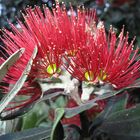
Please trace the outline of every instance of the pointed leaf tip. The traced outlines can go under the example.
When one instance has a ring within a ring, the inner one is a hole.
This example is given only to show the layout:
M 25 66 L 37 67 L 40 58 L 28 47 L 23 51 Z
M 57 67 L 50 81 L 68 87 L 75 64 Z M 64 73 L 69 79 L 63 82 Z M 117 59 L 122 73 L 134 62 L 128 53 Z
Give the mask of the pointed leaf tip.
M 33 62 L 33 60 L 35 57 L 37 53 L 37 47 L 35 47 L 32 55 L 25 69 L 17 82 L 14 86 L 9 93 L 6 94 L 2 99 L 0 103 L 0 114 L 12 100 L 17 94 L 20 90 L 22 87 L 28 76 L 27 72 L 28 74 L 30 70 Z
M 0 67 L 0 82 L 1 82 L 3 78 L 4 78 L 7 73 L 9 68 L 14 65 L 17 60 L 21 57 L 25 50 L 26 49 L 22 48 L 18 50 L 14 53 L 3 63 L 2 64 Z

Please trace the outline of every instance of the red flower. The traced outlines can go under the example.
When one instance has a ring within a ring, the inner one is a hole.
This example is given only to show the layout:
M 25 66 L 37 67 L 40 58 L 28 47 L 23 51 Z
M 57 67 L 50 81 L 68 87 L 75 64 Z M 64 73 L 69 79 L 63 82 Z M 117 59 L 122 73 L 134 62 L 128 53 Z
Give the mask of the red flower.
M 28 84 L 25 83 L 23 88 L 24 88 L 26 92 L 23 92 L 23 89 L 17 95 L 22 94 L 26 95 L 31 92 L 26 91 L 32 86 L 33 81 L 36 78 L 46 78 L 56 74 L 60 73 L 61 69 L 62 61 L 62 56 L 66 54 L 69 56 L 74 56 L 77 52 L 81 48 L 86 45 L 87 41 L 91 38 L 91 35 L 88 30 L 89 30 L 95 16 L 94 12 L 87 12 L 83 9 L 82 11 L 78 10 L 77 12 L 77 16 L 72 13 L 75 13 L 73 9 L 70 9 L 71 15 L 69 16 L 66 9 L 63 4 L 61 9 L 58 3 L 54 9 L 52 13 L 47 7 L 44 7 L 42 12 L 39 7 L 35 7 L 34 9 L 28 8 L 25 11 L 25 15 L 23 15 L 25 21 L 23 25 L 20 20 L 18 22 L 20 26 L 20 30 L 15 27 L 15 26 L 11 24 L 12 32 L 5 30 L 1 39 L 3 42 L 5 47 L 3 47 L 6 52 L 9 56 L 21 48 L 25 48 L 25 52 L 9 70 L 6 76 L 2 82 L 14 85 L 20 77 L 26 66 L 32 54 L 36 45 L 38 48 L 38 52 L 36 57 L 34 60 L 31 71 L 28 76 L 29 81 Z M 1 65 L 5 61 L 6 55 L 2 54 L 4 56 L 0 60 Z M 2 86 L 6 94 L 10 90 L 6 86 Z M 32 91 L 30 95 L 32 96 L 33 89 Z M 40 95 L 40 92 L 37 94 Z M 91 17 L 90 19 L 89 14 Z
M 2 90 L 2 93 L 8 93 L 18 80 L 22 74 L 26 67 L 33 53 L 35 46 L 37 46 L 37 44 L 34 38 L 33 34 L 31 34 L 27 28 L 19 21 L 21 28 L 20 30 L 10 23 L 10 24 L 12 31 L 12 32 L 9 31 L 5 29 L 3 32 L 3 36 L 1 38 L 2 42 L 3 40 L 4 45 L 3 49 L 5 50 L 5 54 L 1 52 L 1 59 L 0 64 L 1 64 L 11 55 L 18 50 L 22 48 L 26 49 L 25 50 L 23 54 L 21 56 L 15 63 L 14 65 L 10 67 L 5 77 L 3 78 L 1 86 Z M 15 97 L 15 102 L 10 102 L 6 109 L 6 110 L 10 110 L 16 108 L 18 108 L 24 106 L 29 103 L 35 100 L 40 97 L 41 91 L 36 85 L 35 87 L 35 83 L 34 81 L 34 85 L 32 81 L 34 77 L 30 78 L 30 83 L 29 81 L 24 83 L 23 88 L 18 92 L 18 96 Z M 24 96 L 23 100 L 19 100 L 22 95 Z M 26 94 L 26 99 L 25 97 Z M 20 94 L 20 98 L 19 96 Z
M 119 89 L 127 86 L 133 83 L 136 79 L 140 77 L 140 71 L 139 73 L 140 66 L 140 62 L 138 53 L 139 49 L 134 50 L 133 47 L 133 43 L 134 39 L 129 45 L 128 40 L 128 32 L 126 36 L 124 36 L 124 29 L 122 29 L 122 31 L 118 37 L 117 39 L 116 34 L 111 27 L 108 35 L 106 35 L 105 29 L 103 24 L 101 21 L 96 28 L 96 26 L 93 27 L 93 39 L 90 39 L 90 42 L 87 42 L 87 45 L 80 50 L 75 57 L 71 58 L 70 60 L 66 57 L 67 62 L 69 63 L 69 67 L 67 69 L 72 75 L 74 77 L 82 81 L 84 81 L 91 82 L 95 84 L 99 82 L 111 83 L 116 89 Z
M 31 7 L 25 10 L 26 15 L 24 15 L 26 25 L 30 31 L 36 38 L 37 43 L 38 41 L 38 54 L 34 62 L 33 69 L 35 69 L 31 73 L 35 75 L 37 79 L 38 78 L 42 78 L 49 77 L 56 73 L 58 74 L 61 70 L 62 60 L 62 55 L 65 53 L 70 56 L 71 56 L 75 55 L 80 48 L 84 46 L 89 38 L 89 33 L 86 31 L 88 26 L 90 26 L 90 25 L 93 20 L 95 16 L 95 12 L 87 12 L 78 10 L 77 12 L 77 16 L 73 13 L 75 13 L 73 9 L 71 8 L 69 12 L 72 14 L 69 17 L 67 11 L 64 4 L 63 4 L 61 9 L 59 4 L 57 4 L 55 9 L 53 9 L 53 13 L 46 7 L 43 8 L 43 14 L 39 7 L 35 7 L 34 11 Z M 91 18 L 89 16 L 90 14 Z
M 43 16 L 43 14 L 39 7 L 35 7 L 35 9 L 34 10 L 30 8 L 26 9 L 26 15 L 24 15 L 26 25 L 30 31 L 35 37 L 36 41 L 38 44 L 38 54 L 35 60 L 34 61 L 33 67 L 31 73 L 33 75 L 37 78 L 46 78 L 51 76 L 56 73 L 59 73 L 60 71 L 61 62 L 62 54 L 62 46 L 64 43 L 63 36 L 64 36 L 57 24 L 58 24 L 52 13 L 51 13 L 49 9 L 44 7 L 44 12 L 45 16 Z
M 6 59 L 15 52 L 21 48 L 24 48 L 25 50 L 25 52 L 23 54 L 11 68 L 9 69 L 7 74 L 3 81 L 4 82 L 11 84 L 15 84 L 20 77 L 22 73 L 27 65 L 28 62 L 32 55 L 34 49 L 37 44 L 36 43 L 33 36 L 32 35 L 24 25 L 20 22 L 19 23 L 21 26 L 21 30 L 17 29 L 15 26 L 10 23 L 10 24 L 12 31 L 12 32 L 9 31 L 5 29 L 3 32 L 3 36 L 1 38 L 4 44 L 4 47 L 2 47 L 5 51 L 7 53 L 1 53 L 1 59 L 0 64 L 2 64 L 5 60 Z
M 8 57 L 21 48 L 24 48 L 25 50 L 21 57 L 16 61 L 14 65 L 9 68 L 8 72 L 1 82 L 4 84 L 1 84 L 2 92 L 3 93 L 7 94 L 11 89 L 11 87 L 13 87 L 20 77 L 25 69 L 33 53 L 34 49 L 37 44 L 33 36 L 24 25 L 19 22 L 20 26 L 21 24 L 21 28 L 19 31 L 14 25 L 10 24 L 13 32 L 7 31 L 9 30 L 4 30 L 3 35 L 4 36 L 0 39 L 4 42 L 5 47 L 2 48 L 5 50 L 6 54 L 2 53 L 0 54 L 2 55 L 0 63 L 2 64 Z M 39 87 L 34 85 L 38 84 L 32 81 L 34 77 L 30 78 L 30 83 L 29 81 L 25 82 L 21 90 L 19 91 L 17 97 L 16 95 L 13 103 L 13 101 L 9 103 L 5 110 L 11 110 L 13 109 L 22 107 L 34 101 L 38 98 L 39 98 L 41 93 L 42 93 Z M 23 97 L 23 98 L 20 97 L 24 96 Z M 26 98 L 25 96 L 26 94 Z
M 33 65 L 30 75 L 34 76 L 37 78 L 44 78 L 49 77 L 56 73 L 59 73 L 62 62 L 62 55 L 65 53 L 71 56 L 75 55 L 80 48 L 86 45 L 87 41 L 91 36 L 87 30 L 88 30 L 95 17 L 95 12 L 87 12 L 83 9 L 82 11 L 78 10 L 76 15 L 72 13 L 75 13 L 71 7 L 70 11 L 71 15 L 69 16 L 66 9 L 64 3 L 61 9 L 59 4 L 57 4 L 52 13 L 48 8 L 44 6 L 43 13 L 38 6 L 33 9 L 29 8 L 25 9 L 25 15 L 23 15 L 25 22 L 25 26 L 19 21 L 21 28 L 21 32 L 12 25 L 11 26 L 14 33 L 10 33 L 7 29 L 4 35 L 5 39 L 1 38 L 6 46 L 6 50 L 9 55 L 11 54 L 21 47 L 25 48 L 26 52 L 24 54 L 23 58 L 19 59 L 20 64 L 18 68 L 13 67 L 9 72 L 12 80 L 17 81 L 22 72 L 20 69 L 23 70 L 30 57 L 32 51 L 35 46 L 39 47 L 38 48 L 38 53 Z

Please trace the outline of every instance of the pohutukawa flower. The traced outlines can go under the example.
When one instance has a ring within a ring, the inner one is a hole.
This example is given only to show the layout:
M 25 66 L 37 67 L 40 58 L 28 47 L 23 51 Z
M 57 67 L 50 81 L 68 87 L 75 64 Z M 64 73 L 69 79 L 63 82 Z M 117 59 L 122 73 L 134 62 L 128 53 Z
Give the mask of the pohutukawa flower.
M 111 26 L 110 30 L 108 35 L 106 34 L 103 22 L 100 22 L 97 27 L 94 24 L 92 31 L 93 29 L 93 40 L 91 39 L 89 44 L 78 52 L 75 57 L 71 58 L 71 60 L 69 60 L 66 56 L 65 58 L 69 64 L 69 66 L 67 69 L 72 75 L 74 77 L 82 81 L 90 82 L 94 84 L 101 83 L 110 83 L 115 89 L 119 89 L 127 86 L 133 83 L 136 79 L 140 77 L 140 66 L 139 53 L 138 55 L 139 48 L 133 49 L 133 45 L 134 39 L 129 45 L 128 40 L 128 32 L 125 37 L 124 34 L 124 27 L 122 30 L 119 36 L 117 37 L 115 32 Z
M 71 7 L 70 11 L 72 14 L 69 17 L 67 11 L 64 4 L 63 4 L 61 9 L 60 4 L 56 3 L 56 8 L 53 9 L 53 13 L 46 7 L 43 8 L 43 13 L 38 6 L 33 9 L 29 8 L 25 10 L 26 15 L 25 13 L 24 17 L 26 25 L 27 26 L 29 31 L 36 37 L 36 40 L 38 44 L 38 53 L 37 57 L 34 62 L 33 69 L 37 68 L 37 71 L 33 70 L 32 75 L 35 71 L 35 76 L 39 78 L 46 78 L 51 76 L 55 74 L 56 72 L 57 74 L 61 71 L 62 59 L 62 55 L 66 54 L 69 56 L 74 56 L 80 48 L 81 48 L 86 45 L 87 42 L 89 42 L 91 35 L 88 31 L 87 33 L 87 26 L 89 29 L 89 27 L 92 21 L 93 22 L 95 15 L 95 11 L 89 12 L 87 12 L 83 9 L 82 11 L 78 10 L 77 12 L 77 16 L 73 15 L 74 11 Z
M 17 29 L 14 25 L 10 24 L 12 29 L 12 32 L 5 30 L 1 39 L 5 45 L 4 49 L 9 56 L 19 49 L 21 48 L 25 48 L 25 52 L 15 64 L 9 70 L 6 76 L 2 82 L 10 84 L 15 84 L 21 75 L 27 64 L 32 54 L 36 45 L 38 48 L 38 52 L 36 57 L 32 66 L 31 72 L 29 73 L 28 77 L 32 82 L 36 78 L 46 78 L 51 76 L 55 74 L 59 74 L 61 70 L 62 60 L 62 56 L 66 54 L 69 56 L 75 56 L 78 50 L 85 46 L 89 42 L 92 37 L 90 30 L 91 23 L 94 21 L 95 12 L 87 12 L 83 9 L 82 11 L 78 10 L 76 17 L 73 13 L 69 16 L 66 9 L 64 3 L 61 8 L 58 3 L 55 8 L 51 12 L 45 5 L 42 12 L 39 7 L 35 7 L 34 9 L 30 8 L 30 7 L 26 9 L 23 15 L 24 20 L 25 20 L 24 24 L 18 20 L 19 26 L 20 24 L 20 29 Z M 0 61 L 1 65 L 5 60 L 6 56 L 2 53 L 3 57 Z M 24 88 L 29 89 L 30 85 L 28 82 L 28 87 L 25 82 Z M 4 87 L 6 94 L 10 88 L 3 86 Z M 17 94 L 26 94 L 26 92 L 20 92 Z M 74 11 L 71 7 L 70 12 L 74 13 Z M 31 86 L 32 88 L 32 83 Z
M 2 42 L 3 40 L 4 45 L 3 49 L 4 49 L 6 53 L 5 54 L 1 52 L 1 59 L 0 64 L 1 64 L 11 55 L 18 50 L 22 48 L 26 49 L 25 50 L 20 57 L 15 63 L 14 65 L 9 68 L 7 73 L 5 77 L 3 78 L 2 83 L 5 83 L 0 85 L 2 92 L 3 93 L 7 94 L 12 88 L 16 83 L 22 74 L 26 67 L 29 61 L 30 60 L 34 50 L 37 45 L 37 44 L 34 37 L 24 25 L 19 21 L 21 28 L 20 30 L 10 23 L 10 24 L 12 31 L 12 32 L 9 31 L 5 29 L 3 32 L 3 36 L 1 38 Z M 14 100 L 16 101 L 12 102 L 14 101 L 10 102 L 6 109 L 6 110 L 10 110 L 24 106 L 29 103 L 34 101 L 41 96 L 39 95 L 42 94 L 41 90 L 35 86 L 34 87 L 32 86 L 36 84 L 31 84 L 33 83 L 32 81 L 34 77 L 30 78 L 31 80 L 32 78 L 31 82 L 25 82 L 22 89 L 18 92 L 18 97 L 17 95 Z M 19 100 L 19 96 L 24 96 L 24 101 Z M 17 99 L 17 97 L 19 101 L 16 100 Z M 32 93 L 31 91 L 32 88 Z M 22 91 L 24 90 L 25 92 Z M 26 99 L 25 97 L 26 94 Z
M 63 35 L 55 23 L 55 19 L 53 17 L 52 13 L 46 8 L 44 8 L 44 15 L 45 13 L 44 17 L 43 14 L 39 7 L 35 7 L 35 9 L 33 9 L 29 8 L 25 10 L 26 15 L 24 15 L 26 25 L 28 29 L 35 37 L 36 41 L 38 45 L 38 54 L 35 60 L 34 61 L 33 67 L 31 73 L 31 75 L 33 75 L 37 78 L 46 78 L 51 76 L 56 73 L 58 73 L 60 72 L 61 58 L 62 58 L 61 55 L 62 54 L 61 47 L 63 43 Z
M 48 77 L 56 72 L 58 72 L 59 74 L 60 69 L 62 54 L 65 50 L 68 54 L 73 55 L 77 50 L 77 49 L 81 47 L 86 43 L 88 35 L 86 31 L 86 24 L 91 22 L 91 18 L 86 19 L 86 14 L 87 15 L 84 11 L 84 9 L 81 13 L 79 9 L 76 17 L 73 13 L 70 17 L 67 15 L 67 11 L 64 5 L 60 8 L 59 4 L 58 3 L 55 9 L 53 9 L 53 13 L 46 7 L 44 7 L 43 13 L 38 6 L 33 9 L 28 7 L 25 11 L 25 15 L 23 15 L 23 16 L 25 20 L 25 25 L 18 21 L 20 26 L 20 30 L 18 30 L 15 26 L 11 24 L 11 27 L 13 31 L 13 33 L 7 30 L 6 29 L 3 36 L 1 39 L 5 45 L 6 46 L 4 49 L 9 56 L 16 51 L 21 48 L 25 48 L 25 53 L 9 71 L 5 79 L 6 80 L 13 82 L 13 83 L 18 80 L 28 61 L 30 57 L 35 46 L 38 46 L 38 54 L 35 60 L 34 59 L 34 64 L 32 69 L 31 75 L 33 75 L 41 77 Z M 2 63 L 6 60 L 2 59 L 1 59 L 1 63 Z M 73 10 L 71 7 L 71 12 L 72 14 Z M 92 17 L 95 14 L 93 13 Z M 4 56 L 4 58 L 8 58 L 6 57 Z M 38 70 L 38 75 L 37 73 Z
M 19 21 L 21 28 L 20 30 L 10 23 L 10 24 L 12 31 L 12 32 L 9 31 L 5 29 L 3 32 L 3 36 L 1 38 L 4 44 L 4 47 L 1 47 L 5 50 L 5 54 L 1 52 L 1 59 L 0 64 L 1 64 L 11 55 L 18 50 L 22 48 L 26 49 L 25 50 L 22 54 L 20 58 L 16 61 L 14 65 L 10 67 L 5 77 L 3 78 L 2 83 L 4 83 L 5 84 L 1 84 L 2 93 L 8 93 L 11 89 L 16 83 L 22 74 L 26 67 L 29 61 L 30 60 L 34 50 L 37 45 L 37 44 L 34 37 L 24 25 Z M 6 109 L 6 110 L 10 110 L 12 109 L 21 107 L 35 100 L 39 97 L 42 92 L 38 92 L 39 89 L 35 87 L 33 88 L 32 92 L 27 90 L 31 89 L 33 86 L 32 82 L 28 83 L 26 81 L 22 89 L 18 93 L 18 97 L 20 94 L 20 96 L 24 94 L 25 96 L 26 94 L 26 99 L 23 101 L 16 101 L 16 103 L 15 103 L 12 101 L 8 106 Z M 23 88 L 25 90 L 26 88 L 26 92 L 23 92 Z M 36 94 L 33 94 L 34 93 Z M 15 98 L 16 100 L 16 97 Z
M 3 29 L 3 36 L 1 38 L 4 44 L 4 47 L 0 46 L 5 50 L 6 53 L 5 54 L 1 52 L 1 64 L 11 55 L 18 50 L 22 48 L 26 49 L 25 50 L 23 54 L 17 61 L 8 71 L 8 72 L 3 81 L 4 82 L 11 84 L 15 84 L 20 77 L 26 66 L 27 66 L 28 62 L 32 55 L 34 50 L 35 46 L 37 46 L 37 44 L 33 36 L 23 24 L 19 21 L 20 26 L 21 24 L 21 28 L 20 30 L 15 27 L 15 26 L 10 23 L 10 24 L 12 31 L 12 32 L 9 31 L 5 29 L 4 31 Z

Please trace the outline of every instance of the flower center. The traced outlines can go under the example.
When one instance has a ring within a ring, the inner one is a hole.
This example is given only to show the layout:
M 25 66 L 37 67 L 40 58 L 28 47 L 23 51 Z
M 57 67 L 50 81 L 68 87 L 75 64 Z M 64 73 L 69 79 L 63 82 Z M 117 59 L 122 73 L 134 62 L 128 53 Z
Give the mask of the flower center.
M 56 67 L 58 66 L 54 63 L 55 64 L 51 64 L 47 66 L 46 71 L 47 73 L 51 75 L 56 74 L 54 73 L 60 74 L 61 70 L 61 69 Z
M 85 72 L 84 76 L 87 81 L 93 81 L 94 77 L 94 75 L 92 71 L 89 71 Z
M 99 75 L 98 78 L 99 81 L 103 81 L 106 80 L 107 76 L 108 75 L 104 72 L 102 71 L 104 70 L 101 70 Z
M 48 64 L 47 70 L 46 68 L 47 73 L 51 75 L 55 73 L 57 71 L 57 67 L 56 64 L 50 64 L 49 66 Z
M 75 56 L 77 52 L 77 50 L 68 50 L 67 53 L 68 56 L 71 57 Z

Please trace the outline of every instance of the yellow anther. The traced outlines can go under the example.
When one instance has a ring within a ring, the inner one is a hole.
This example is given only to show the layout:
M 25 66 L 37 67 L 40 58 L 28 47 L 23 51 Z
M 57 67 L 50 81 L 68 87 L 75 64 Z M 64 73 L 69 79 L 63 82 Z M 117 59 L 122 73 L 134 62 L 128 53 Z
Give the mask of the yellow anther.
M 92 81 L 94 79 L 94 75 L 92 71 L 89 71 L 85 72 L 84 76 L 87 81 Z
M 56 64 L 50 64 L 49 66 L 48 64 L 47 70 L 46 68 L 47 73 L 51 75 L 55 73 L 57 71 L 57 67 Z

